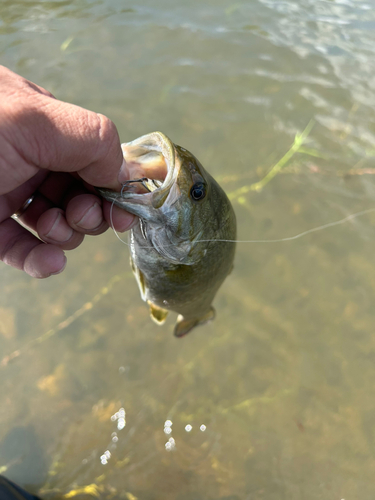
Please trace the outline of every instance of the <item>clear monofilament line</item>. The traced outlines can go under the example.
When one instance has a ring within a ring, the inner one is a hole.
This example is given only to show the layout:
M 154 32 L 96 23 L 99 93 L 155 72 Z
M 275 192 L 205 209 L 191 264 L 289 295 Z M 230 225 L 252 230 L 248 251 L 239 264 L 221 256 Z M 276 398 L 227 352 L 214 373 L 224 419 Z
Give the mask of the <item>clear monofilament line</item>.
M 110 212 L 110 223 L 111 227 L 113 230 L 116 236 L 119 240 L 120 241 L 124 244 L 128 246 L 130 246 L 129 243 L 128 243 L 121 239 L 117 231 L 114 226 L 113 221 L 113 210 L 114 204 L 115 202 L 113 201 L 111 205 Z
M 262 240 L 241 240 L 219 239 L 202 239 L 197 241 L 196 243 L 212 242 L 216 241 L 218 242 L 241 243 L 274 243 L 285 242 L 295 240 L 312 233 L 315 232 L 339 225 L 356 218 L 369 213 L 375 212 L 375 208 L 371 208 L 362 211 L 351 214 L 342 219 L 309 229 L 298 234 L 293 236 L 276 239 Z M 110 220 L 111 226 L 117 238 L 123 243 L 128 246 L 130 246 L 128 242 L 123 241 L 114 227 L 113 222 L 112 214 L 114 202 L 112 202 L 110 213 Z M 150 246 L 146 246 L 142 248 L 153 248 Z M 175 245 L 163 245 L 166 247 Z
M 339 225 L 363 215 L 373 212 L 375 212 L 375 208 L 371 208 L 349 215 L 342 219 L 313 228 L 310 229 L 293 236 L 278 239 L 262 240 L 229 240 L 225 239 L 205 240 L 199 240 L 199 242 L 221 241 L 222 242 L 245 243 L 275 243 L 295 240 L 300 238 L 311 233 L 315 232 Z

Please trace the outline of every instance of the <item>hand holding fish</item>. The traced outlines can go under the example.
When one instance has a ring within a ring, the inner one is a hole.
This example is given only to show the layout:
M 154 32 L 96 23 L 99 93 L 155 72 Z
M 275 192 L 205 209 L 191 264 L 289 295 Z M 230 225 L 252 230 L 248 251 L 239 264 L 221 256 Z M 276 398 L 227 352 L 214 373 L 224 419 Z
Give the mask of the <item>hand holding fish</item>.
M 44 89 L 28 81 L 4 67 L 0 67 L 0 260 L 37 278 L 43 278 L 62 272 L 66 264 L 65 250 L 74 249 L 82 243 L 85 234 L 94 235 L 100 234 L 108 228 L 111 204 L 96 195 L 93 185 L 118 190 L 122 187 L 117 178 L 121 167 L 122 178 L 126 177 L 125 166 L 117 131 L 115 125 L 106 117 L 73 105 L 59 101 Z M 115 206 L 111 217 L 117 231 L 124 231 L 132 227 L 137 218 Z M 33 235 L 28 229 L 35 230 L 40 239 Z M 15 213 L 22 225 L 12 218 Z
M 211 303 L 219 287 L 232 268 L 236 233 L 235 214 L 223 190 L 190 152 L 174 144 L 161 132 L 151 133 L 121 147 L 116 128 L 108 118 L 67 103 L 56 100 L 49 92 L 0 66 L 0 260 L 39 279 L 62 272 L 67 262 L 63 251 L 77 248 L 86 234 L 97 235 L 106 230 L 110 221 L 117 230 L 122 231 L 132 228 L 131 261 L 143 298 L 149 305 L 152 318 L 160 324 L 164 321 L 169 310 L 179 313 L 174 335 L 182 336 L 198 325 L 213 318 L 214 312 Z M 38 238 L 29 229 L 36 231 Z M 97 192 L 93 186 L 100 186 Z

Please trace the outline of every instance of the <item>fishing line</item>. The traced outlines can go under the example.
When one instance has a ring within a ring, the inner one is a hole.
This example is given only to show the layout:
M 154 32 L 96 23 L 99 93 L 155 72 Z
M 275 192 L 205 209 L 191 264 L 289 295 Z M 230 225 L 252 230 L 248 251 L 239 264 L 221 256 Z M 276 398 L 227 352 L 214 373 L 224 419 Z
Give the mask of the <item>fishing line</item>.
M 111 205 L 110 212 L 110 223 L 111 227 L 113 230 L 116 236 L 121 242 L 129 247 L 130 246 L 129 243 L 128 243 L 123 240 L 122 240 L 114 226 L 113 221 L 113 210 L 114 204 L 115 202 L 113 201 Z
M 313 228 L 310 229 L 296 235 L 279 239 L 261 240 L 228 240 L 224 239 L 206 240 L 199 240 L 199 242 L 204 242 L 217 241 L 239 243 L 275 243 L 287 241 L 295 240 L 304 236 L 311 233 L 326 229 L 326 228 L 336 226 L 344 223 L 355 218 L 375 211 L 375 208 L 371 208 L 350 215 L 342 219 Z
M 293 236 L 278 239 L 260 240 L 240 240 L 218 239 L 197 240 L 197 243 L 209 242 L 213 242 L 217 241 L 220 242 L 243 243 L 276 243 L 295 240 L 300 238 L 311 233 L 319 231 L 342 224 L 346 222 L 354 219 L 363 215 L 370 213 L 375 212 L 375 208 L 371 208 L 346 216 L 345 218 L 306 230 Z M 112 214 L 114 202 L 112 202 L 110 213 L 110 218 L 111 226 L 117 238 L 123 243 L 128 246 L 130 246 L 128 243 L 121 239 L 119 235 L 114 227 L 113 223 Z M 167 246 L 175 246 L 173 245 L 164 245 Z

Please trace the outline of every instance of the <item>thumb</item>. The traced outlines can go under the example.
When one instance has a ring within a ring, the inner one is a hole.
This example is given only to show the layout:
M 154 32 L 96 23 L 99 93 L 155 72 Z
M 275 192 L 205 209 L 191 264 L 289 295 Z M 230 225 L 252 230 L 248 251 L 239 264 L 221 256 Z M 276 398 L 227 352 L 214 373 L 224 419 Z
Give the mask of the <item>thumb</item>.
M 0 166 L 8 165 L 9 182 L 15 185 L 7 187 L 15 188 L 36 173 L 38 168 L 56 171 L 77 172 L 83 180 L 93 185 L 116 189 L 120 187 L 117 177 L 123 161 L 123 157 L 118 132 L 113 122 L 107 117 L 74 105 L 57 100 L 50 93 L 1 66 L 0 94 L 5 98 L 0 100 L 1 121 L 0 126 L 0 141 L 4 155 L 1 159 Z
M 54 171 L 77 172 L 82 179 L 92 185 L 118 189 L 120 185 L 117 179 L 123 160 L 123 156 L 117 130 L 113 122 L 106 116 L 92 112 L 74 105 L 62 102 L 39 94 L 38 99 L 46 101 L 43 108 L 24 114 L 19 118 L 17 126 L 21 129 L 23 135 L 32 134 L 31 140 L 20 142 L 18 147 L 23 157 L 36 166 L 43 169 Z

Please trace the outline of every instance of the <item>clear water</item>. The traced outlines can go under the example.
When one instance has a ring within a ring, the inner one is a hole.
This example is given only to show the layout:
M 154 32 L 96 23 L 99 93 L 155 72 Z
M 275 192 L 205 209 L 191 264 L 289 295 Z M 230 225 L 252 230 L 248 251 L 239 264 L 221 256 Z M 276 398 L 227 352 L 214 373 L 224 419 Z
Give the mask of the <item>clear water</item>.
M 172 338 L 173 317 L 161 328 L 151 322 L 129 268 L 127 248 L 111 233 L 87 239 L 81 247 L 70 253 L 65 273 L 39 282 L 5 266 L 0 266 L 0 360 L 16 352 L 14 359 L 0 368 L 0 472 L 46 498 L 90 498 L 140 500 L 332 500 L 373 499 L 375 495 L 375 337 L 374 333 L 375 245 L 375 212 L 288 242 L 238 244 L 235 268 L 216 298 L 217 320 L 180 340 Z M 233 200 L 239 223 L 239 237 L 244 240 L 266 240 L 288 237 L 375 206 L 375 2 L 351 0 L 256 0 L 234 3 L 206 0 L 151 2 L 69 0 L 31 1 L 3 0 L 0 5 L 0 62 L 52 92 L 57 97 L 108 115 L 116 124 L 123 142 L 156 129 L 168 134 L 173 141 L 192 151 L 230 194 L 261 179 L 292 145 L 296 132 L 301 132 L 312 118 L 316 121 L 306 145 L 319 156 L 297 152 L 285 168 L 260 192 L 251 191 Z M 165 420 L 172 420 L 171 434 L 164 433 Z M 121 421 L 120 408 L 125 408 L 127 422 Z

